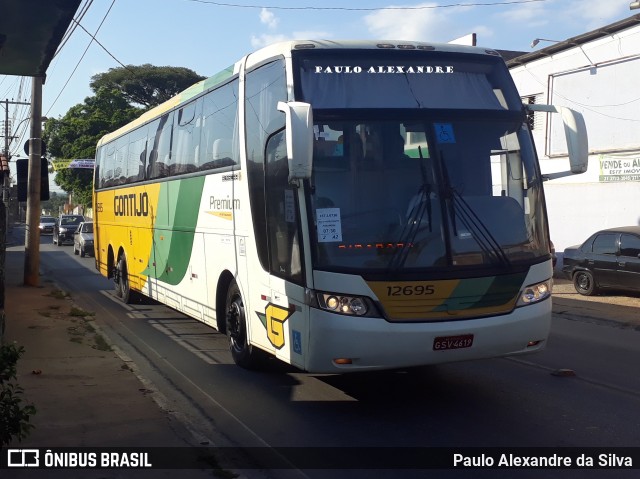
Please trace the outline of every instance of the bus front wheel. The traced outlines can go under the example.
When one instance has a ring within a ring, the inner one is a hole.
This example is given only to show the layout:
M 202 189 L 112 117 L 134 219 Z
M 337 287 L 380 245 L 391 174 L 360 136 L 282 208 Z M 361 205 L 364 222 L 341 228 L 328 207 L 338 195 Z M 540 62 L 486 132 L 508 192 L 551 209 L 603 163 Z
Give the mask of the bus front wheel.
M 234 280 L 230 286 L 227 295 L 225 314 L 226 332 L 229 342 L 229 346 L 232 357 L 235 363 L 240 366 L 247 369 L 254 369 L 258 364 L 260 360 L 260 351 L 255 348 L 249 343 L 247 333 L 247 321 L 246 314 L 241 294 L 237 285 Z

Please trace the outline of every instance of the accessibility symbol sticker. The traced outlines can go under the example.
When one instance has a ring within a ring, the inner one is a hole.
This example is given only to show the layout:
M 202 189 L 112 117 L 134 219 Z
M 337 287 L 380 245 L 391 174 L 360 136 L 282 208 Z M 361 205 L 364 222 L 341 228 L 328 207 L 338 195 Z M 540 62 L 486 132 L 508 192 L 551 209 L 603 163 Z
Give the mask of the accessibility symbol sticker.
M 434 123 L 435 135 L 438 143 L 456 143 L 453 127 L 451 123 Z

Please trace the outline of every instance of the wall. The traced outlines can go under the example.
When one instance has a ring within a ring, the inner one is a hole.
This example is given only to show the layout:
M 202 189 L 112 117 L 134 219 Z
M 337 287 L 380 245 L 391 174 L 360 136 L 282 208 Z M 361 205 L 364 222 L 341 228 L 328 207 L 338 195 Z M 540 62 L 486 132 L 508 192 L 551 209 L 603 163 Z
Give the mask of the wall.
M 640 26 L 635 26 L 613 34 L 523 65 L 511 68 L 511 73 L 523 99 L 536 96 L 535 103 L 550 103 L 571 108 L 583 113 L 589 137 L 589 168 L 586 173 L 548 181 L 545 185 L 551 237 L 560 256 L 564 248 L 582 242 L 592 233 L 603 228 L 630 225 L 640 225 L 640 82 Z M 533 134 L 543 174 L 569 170 L 560 116 L 537 112 Z

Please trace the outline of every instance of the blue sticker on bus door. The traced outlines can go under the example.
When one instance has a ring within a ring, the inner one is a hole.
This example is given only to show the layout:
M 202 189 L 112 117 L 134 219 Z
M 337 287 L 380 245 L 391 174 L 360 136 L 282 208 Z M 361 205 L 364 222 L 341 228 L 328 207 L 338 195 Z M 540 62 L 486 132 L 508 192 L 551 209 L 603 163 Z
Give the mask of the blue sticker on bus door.
M 292 340 L 293 345 L 293 349 L 295 353 L 300 354 L 302 354 L 302 341 L 301 334 L 300 332 L 296 330 L 292 330 L 293 342 Z
M 451 123 L 434 123 L 435 134 L 437 143 L 456 143 L 453 127 Z

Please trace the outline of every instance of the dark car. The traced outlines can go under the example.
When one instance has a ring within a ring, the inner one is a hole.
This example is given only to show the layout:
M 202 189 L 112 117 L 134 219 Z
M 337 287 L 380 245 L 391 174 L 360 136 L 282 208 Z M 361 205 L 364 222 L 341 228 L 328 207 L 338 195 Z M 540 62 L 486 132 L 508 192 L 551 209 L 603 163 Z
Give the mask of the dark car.
M 593 295 L 604 289 L 609 289 L 631 291 L 640 291 L 640 226 L 630 226 L 601 230 L 594 234 L 581 245 L 569 247 L 564 250 L 563 265 L 563 272 L 572 281 L 577 292 L 583 295 Z
M 61 215 L 56 222 L 54 226 L 53 237 L 53 243 L 62 246 L 64 242 L 73 243 L 74 239 L 74 234 L 80 224 L 84 221 L 84 217 L 81 215 Z
M 56 220 L 53 216 L 40 216 L 39 228 L 40 234 L 53 234 L 55 224 Z

